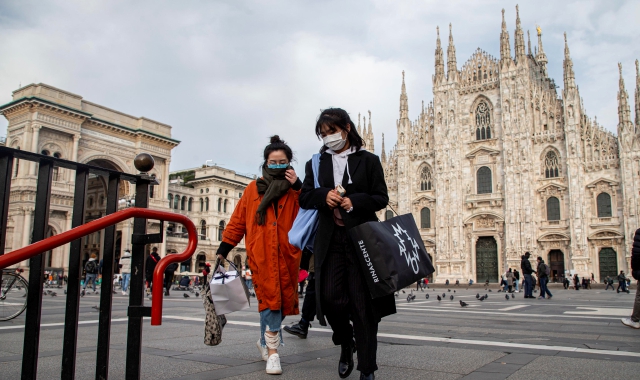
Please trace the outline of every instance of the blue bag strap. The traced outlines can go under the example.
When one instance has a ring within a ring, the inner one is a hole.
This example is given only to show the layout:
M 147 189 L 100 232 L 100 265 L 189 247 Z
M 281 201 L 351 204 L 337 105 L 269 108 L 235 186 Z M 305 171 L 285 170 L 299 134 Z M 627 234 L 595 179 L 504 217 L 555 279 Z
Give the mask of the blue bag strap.
M 314 184 L 315 188 L 319 188 L 320 187 L 318 178 L 320 159 L 320 155 L 321 154 L 317 153 L 312 156 L 312 167 L 314 175 Z

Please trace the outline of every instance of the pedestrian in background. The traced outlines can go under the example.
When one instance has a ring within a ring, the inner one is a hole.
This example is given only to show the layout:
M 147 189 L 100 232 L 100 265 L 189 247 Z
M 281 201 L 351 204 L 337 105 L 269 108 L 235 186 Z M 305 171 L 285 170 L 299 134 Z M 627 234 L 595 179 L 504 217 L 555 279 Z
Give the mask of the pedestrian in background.
M 85 265 L 85 276 L 82 293 L 80 294 L 84 296 L 86 288 L 90 280 L 92 283 L 92 288 L 95 294 L 96 292 L 96 284 L 97 278 L 99 271 L 97 259 L 97 255 L 93 252 L 90 256 L 90 258 Z
M 178 268 L 178 263 L 170 263 L 166 268 L 164 274 L 164 280 L 165 296 L 169 296 L 170 294 L 170 289 L 173 282 L 175 272 Z
M 151 293 L 153 279 L 153 275 L 156 265 L 160 261 L 160 257 L 157 252 L 157 248 L 153 246 L 151 254 L 147 257 L 145 265 L 145 275 L 148 286 L 147 290 L 147 294 Z
M 290 326 L 285 326 L 284 330 L 289 333 L 298 336 L 299 338 L 306 339 L 309 328 L 316 315 L 316 294 L 315 289 L 316 285 L 315 276 L 315 265 L 313 252 L 305 247 L 302 253 L 300 268 L 308 271 L 308 283 L 303 302 L 301 318 L 300 321 Z
M 634 237 L 634 240 L 631 253 L 631 276 L 637 281 L 636 286 L 636 293 L 632 313 L 629 318 L 624 318 L 620 321 L 625 325 L 636 329 L 640 329 L 640 229 L 636 229 Z
M 529 260 L 530 252 L 526 252 L 522 257 L 521 264 L 521 269 L 523 273 L 524 277 L 524 294 L 525 292 L 524 298 L 536 298 L 532 295 L 533 293 L 533 279 L 532 275 L 533 271 L 531 264 Z
M 618 278 L 619 284 L 617 290 L 616 288 L 617 293 L 620 293 L 620 288 L 622 288 L 622 291 L 625 292 L 629 293 L 629 292 L 626 288 L 626 280 L 627 282 L 626 276 L 622 270 L 621 270 L 619 276 L 618 274 Z
M 131 276 L 131 253 L 127 248 L 124 253 L 119 263 L 122 275 L 122 294 L 126 296 L 129 285 Z
M 352 228 L 366 222 L 378 220 L 376 212 L 386 208 L 389 199 L 382 166 L 379 157 L 363 149 L 364 141 L 359 135 L 347 112 L 338 108 L 323 110 L 317 121 L 314 133 L 323 140 L 324 146 L 321 150 L 318 179 L 320 184 L 319 188 L 314 187 L 314 175 L 311 161 L 307 161 L 304 184 L 300 198 L 301 207 L 305 209 L 317 209 L 319 221 L 313 250 L 316 272 L 317 316 L 321 325 L 326 325 L 325 317 L 331 326 L 333 333 L 332 339 L 335 345 L 341 345 L 341 353 L 338 365 L 338 373 L 341 378 L 347 378 L 354 367 L 353 354 L 357 342 L 358 369 L 361 373 L 361 379 L 373 379 L 378 368 L 376 362 L 378 324 L 383 317 L 396 312 L 394 294 L 372 300 L 365 279 L 358 257 L 348 232 Z
M 263 359 L 267 361 L 266 368 L 267 374 L 282 374 L 278 348 L 282 342 L 281 325 L 286 316 L 299 314 L 297 286 L 301 254 L 300 250 L 290 244 L 288 235 L 299 210 L 299 197 L 302 184 L 291 165 L 293 154 L 291 148 L 276 135 L 271 138 L 270 144 L 265 147 L 263 155 L 262 176 L 248 185 L 235 209 L 226 229 L 217 252 L 218 257 L 222 259 L 245 237 L 248 264 L 253 270 L 253 277 L 260 315 L 261 335 L 257 345 Z
M 255 294 L 253 290 L 254 289 L 253 284 L 252 277 L 252 273 L 250 267 L 247 266 L 246 268 L 245 275 L 245 281 L 248 289 L 251 295 L 254 296 Z
M 605 285 L 606 283 L 605 291 L 608 290 L 608 289 L 610 286 L 613 292 L 615 290 L 613 284 L 613 279 L 609 276 L 607 276 L 604 281 Z
M 515 268 L 513 272 L 515 287 L 515 292 L 517 293 L 519 292 L 519 288 L 520 274 L 518 270 L 516 269 Z
M 574 276 L 573 281 L 574 279 L 574 287 L 576 291 L 580 289 L 580 279 L 577 273 Z
M 512 268 L 509 268 L 506 274 L 508 288 L 508 292 L 511 293 L 513 292 L 513 286 L 514 276 L 512 270 Z
M 540 287 L 540 294 L 539 299 L 545 299 L 545 296 L 548 295 L 548 299 L 552 299 L 552 295 L 547 286 L 549 279 L 550 269 L 548 265 L 544 263 L 544 261 L 540 255 L 537 259 L 538 264 L 537 269 L 537 275 Z

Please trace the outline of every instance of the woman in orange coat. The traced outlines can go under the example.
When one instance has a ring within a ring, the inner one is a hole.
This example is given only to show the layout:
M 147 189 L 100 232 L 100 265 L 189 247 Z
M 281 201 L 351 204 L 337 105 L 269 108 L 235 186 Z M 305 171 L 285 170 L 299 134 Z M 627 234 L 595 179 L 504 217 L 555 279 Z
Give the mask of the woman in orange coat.
M 273 136 L 264 151 L 264 163 L 262 167 L 262 177 L 247 186 L 223 234 L 223 239 L 217 252 L 218 256 L 224 258 L 244 237 L 246 246 L 249 267 L 252 271 L 254 288 L 258 301 L 261 326 L 261 336 L 257 344 L 263 360 L 267 361 L 266 372 L 270 374 L 282 374 L 277 348 L 282 341 L 280 326 L 285 316 L 299 314 L 297 283 L 301 251 L 289 244 L 288 234 L 300 208 L 298 199 L 302 185 L 290 163 L 294 156 L 289 146 L 277 136 Z

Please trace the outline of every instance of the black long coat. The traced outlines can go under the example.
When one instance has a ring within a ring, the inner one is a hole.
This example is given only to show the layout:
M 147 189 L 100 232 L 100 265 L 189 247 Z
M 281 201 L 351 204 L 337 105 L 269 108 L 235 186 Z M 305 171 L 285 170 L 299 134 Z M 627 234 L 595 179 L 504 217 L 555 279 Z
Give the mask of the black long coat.
M 346 213 L 344 209 L 340 208 L 341 214 L 347 230 L 366 222 L 378 220 L 375 213 L 387 206 L 389 199 L 382 166 L 378 156 L 364 150 L 348 155 L 348 168 L 353 184 L 348 184 L 348 176 L 345 169 L 342 185 L 346 190 L 346 196 L 351 200 L 354 210 L 350 213 Z M 299 201 L 301 207 L 307 209 L 319 209 L 319 224 L 314 246 L 317 318 L 322 326 L 327 326 L 321 305 L 322 277 L 323 263 L 327 253 L 335 225 L 333 217 L 333 212 L 326 203 L 327 193 L 334 188 L 333 165 L 332 156 L 327 153 L 323 153 L 320 158 L 319 173 L 319 188 L 315 188 L 311 161 L 306 162 L 305 177 Z M 393 294 L 372 300 L 372 306 L 378 320 L 396 312 L 395 300 Z

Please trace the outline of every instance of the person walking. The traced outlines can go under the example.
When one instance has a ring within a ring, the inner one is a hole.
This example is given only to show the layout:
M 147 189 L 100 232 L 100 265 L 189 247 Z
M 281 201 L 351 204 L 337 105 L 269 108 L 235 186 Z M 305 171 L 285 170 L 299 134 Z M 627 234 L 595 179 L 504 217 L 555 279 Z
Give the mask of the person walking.
M 531 264 L 529 260 L 530 252 L 526 252 L 522 257 L 521 264 L 521 269 L 523 273 L 524 277 L 524 294 L 525 292 L 524 298 L 536 298 L 532 295 L 533 289 L 533 279 L 532 275 L 533 271 Z
M 246 268 L 245 275 L 245 282 L 250 293 L 250 295 L 254 296 L 255 294 L 253 290 L 254 289 L 253 284 L 252 277 L 252 273 L 250 267 L 247 266 Z
M 626 276 L 622 270 L 621 269 L 620 273 L 617 278 L 619 282 L 618 288 L 616 289 L 617 293 L 620 293 L 620 288 L 622 288 L 622 291 L 625 292 L 629 293 L 629 292 L 626 288 L 626 280 L 627 282 Z
M 605 291 L 608 290 L 608 289 L 610 286 L 613 292 L 615 290 L 613 284 L 613 279 L 609 276 L 607 276 L 604 281 L 605 285 L 606 283 Z
M 157 248 L 153 246 L 151 254 L 147 257 L 145 265 L 145 277 L 148 284 L 147 293 L 148 295 L 151 291 L 154 271 L 157 264 L 160 260 L 160 257 L 157 252 Z
M 127 295 L 127 291 L 129 286 L 131 275 L 131 252 L 127 248 L 124 252 L 122 257 L 119 262 L 120 267 L 122 276 L 122 294 Z
M 288 234 L 300 208 L 299 197 L 302 184 L 290 164 L 293 159 L 292 149 L 276 135 L 271 137 L 270 144 L 265 147 L 263 154 L 262 177 L 251 182 L 246 188 L 224 232 L 217 254 L 220 259 L 225 258 L 231 250 L 245 237 L 248 264 L 253 271 L 253 280 L 258 302 L 258 309 L 260 313 L 261 336 L 257 344 L 263 359 L 267 361 L 266 374 L 281 374 L 282 370 L 278 353 L 278 348 L 282 341 L 281 326 L 285 316 L 299 314 L 297 286 L 301 251 L 289 243 Z
M 85 265 L 85 276 L 82 293 L 81 294 L 83 297 L 85 294 L 86 288 L 90 280 L 92 283 L 92 288 L 95 294 L 96 292 L 96 282 L 99 271 L 97 259 L 97 255 L 93 252 L 90 256 L 90 258 Z
M 302 253 L 300 268 L 308 271 L 308 282 L 303 302 L 301 318 L 300 321 L 290 326 L 285 326 L 284 330 L 289 333 L 297 336 L 302 339 L 306 339 L 308 334 L 308 330 L 311 326 L 311 322 L 314 320 L 316 313 L 316 297 L 315 286 L 316 288 L 314 256 L 310 249 L 305 248 Z
M 545 296 L 548 295 L 548 299 L 552 299 L 552 295 L 547 286 L 549 279 L 550 269 L 548 265 L 544 261 L 541 256 L 538 256 L 537 261 L 538 262 L 537 269 L 537 275 L 539 283 L 540 289 L 540 294 L 539 299 L 545 299 Z
M 164 274 L 164 280 L 165 296 L 169 296 L 170 294 L 170 289 L 174 279 L 174 275 L 176 271 L 178 268 L 178 263 L 170 263 L 166 268 Z
M 634 236 L 634 240 L 631 252 L 631 276 L 637 281 L 636 286 L 636 294 L 633 307 L 632 312 L 630 317 L 621 319 L 621 322 L 625 325 L 636 329 L 640 329 L 640 229 L 637 229 Z
M 510 267 L 506 273 L 506 276 L 508 288 L 508 292 L 511 293 L 513 292 L 513 286 L 514 276 L 511 268 Z
M 515 292 L 518 293 L 519 293 L 519 289 L 520 275 L 519 271 L 516 269 L 515 268 L 513 272 L 515 287 Z
M 577 273 L 574 276 L 573 281 L 574 279 L 574 287 L 577 292 L 580 288 L 580 279 Z
M 320 324 L 325 326 L 328 320 L 333 332 L 333 344 L 342 346 L 338 367 L 339 378 L 348 378 L 354 367 L 353 354 L 357 343 L 358 369 L 361 373 L 360 379 L 375 379 L 374 373 L 378 368 L 376 362 L 378 325 L 382 317 L 396 313 L 394 294 L 375 299 L 371 298 L 359 260 L 348 232 L 351 228 L 370 221 L 377 221 L 376 212 L 387 207 L 389 199 L 382 166 L 379 157 L 363 149 L 364 144 L 347 112 L 339 107 L 323 110 L 316 123 L 315 134 L 323 140 L 318 174 L 319 188 L 314 187 L 314 176 L 311 160 L 306 165 L 305 178 L 300 199 L 301 207 L 305 209 L 317 209 L 319 222 L 313 250 L 315 259 L 317 315 Z

